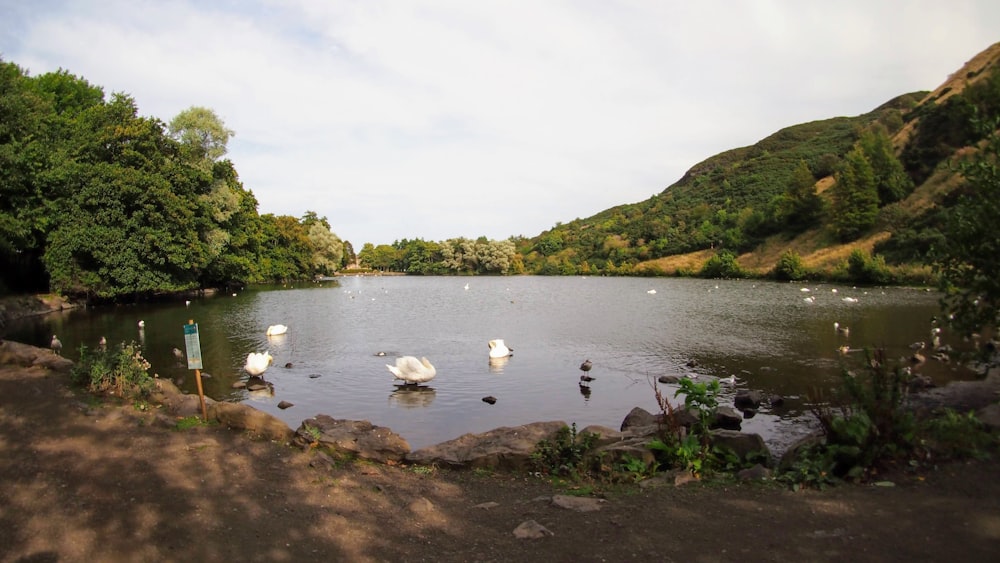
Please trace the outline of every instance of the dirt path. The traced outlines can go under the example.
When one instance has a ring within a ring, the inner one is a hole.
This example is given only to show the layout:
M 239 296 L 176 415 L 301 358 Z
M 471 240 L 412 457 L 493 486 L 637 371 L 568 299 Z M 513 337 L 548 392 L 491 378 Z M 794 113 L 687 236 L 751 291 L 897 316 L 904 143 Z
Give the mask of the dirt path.
M 577 512 L 553 506 L 551 496 L 567 492 L 535 477 L 440 471 L 429 474 L 410 468 L 355 464 L 335 469 L 315 463 L 316 454 L 253 439 L 219 426 L 177 430 L 169 418 L 127 407 L 104 406 L 70 390 L 63 376 L 37 368 L 2 366 L 0 370 L 0 562 L 152 561 L 696 561 L 988 561 L 1000 554 L 1000 462 L 949 465 L 923 479 L 897 479 L 897 487 L 843 487 L 823 492 L 791 492 L 769 484 L 694 484 L 682 486 L 626 487 L 610 492 L 598 512 Z M 516 539 L 512 530 L 531 519 L 555 534 L 538 539 Z

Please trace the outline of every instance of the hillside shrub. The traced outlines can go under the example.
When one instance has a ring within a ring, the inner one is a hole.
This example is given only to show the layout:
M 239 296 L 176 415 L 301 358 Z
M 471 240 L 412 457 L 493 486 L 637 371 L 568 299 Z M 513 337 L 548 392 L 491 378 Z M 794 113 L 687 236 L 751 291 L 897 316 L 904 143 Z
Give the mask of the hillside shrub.
M 791 250 L 786 250 L 781 256 L 771 273 L 771 276 L 776 279 L 786 281 L 795 281 L 803 279 L 807 276 L 808 272 L 802 260 L 801 256 Z
M 745 272 L 741 269 L 733 252 L 727 250 L 723 250 L 706 261 L 699 272 L 699 276 L 705 278 L 740 278 L 745 276 Z
M 893 276 L 886 263 L 884 257 L 877 255 L 873 257 L 866 252 L 860 249 L 854 249 L 849 256 L 847 263 L 847 273 L 851 280 L 863 284 L 880 285 L 889 283 L 893 280 Z

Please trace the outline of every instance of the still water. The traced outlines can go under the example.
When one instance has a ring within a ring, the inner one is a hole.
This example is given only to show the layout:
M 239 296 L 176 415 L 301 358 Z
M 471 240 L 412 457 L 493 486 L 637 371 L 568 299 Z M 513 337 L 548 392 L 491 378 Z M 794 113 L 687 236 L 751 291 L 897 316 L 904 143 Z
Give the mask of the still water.
M 658 413 L 653 386 L 672 399 L 677 386 L 655 382 L 661 375 L 684 375 L 702 378 L 737 376 L 736 387 L 725 387 L 721 404 L 730 404 L 736 389 L 754 389 L 786 398 L 783 406 L 744 420 L 743 431 L 760 433 L 771 448 L 779 451 L 810 429 L 809 398 L 836 387 L 845 359 L 837 348 L 851 346 L 847 361 L 861 359 L 864 347 L 883 346 L 891 358 L 909 356 L 911 343 L 930 340 L 931 318 L 939 313 L 936 293 L 910 288 L 855 288 L 835 285 L 659 278 L 542 277 L 343 277 L 334 282 L 245 290 L 236 294 L 163 304 L 71 311 L 29 319 L 8 328 L 6 338 L 46 347 L 53 333 L 64 343 L 64 354 L 76 359 L 80 344 L 94 346 L 102 334 L 111 342 L 140 341 L 154 371 L 194 393 L 194 374 L 176 361 L 171 349 L 185 349 L 182 325 L 193 319 L 199 325 L 207 395 L 217 400 L 246 401 L 297 428 L 302 420 L 321 413 L 344 419 L 365 419 L 401 434 L 416 449 L 473 432 L 537 421 L 560 420 L 579 425 L 599 424 L 616 428 L 634 406 Z M 437 378 L 417 390 L 398 388 L 386 367 L 398 355 L 426 356 L 437 369 Z M 269 351 L 276 361 L 264 376 L 274 393 L 233 389 L 233 383 L 248 378 L 242 369 L 247 353 Z M 975 377 L 973 373 L 929 360 L 921 369 L 938 383 Z M 502 365 L 489 364 L 487 341 L 501 337 L 515 353 Z M 579 387 L 580 365 L 586 358 L 593 362 L 589 390 Z M 291 327 L 284 336 L 266 337 L 265 330 L 275 323 Z M 834 322 L 850 328 L 847 336 L 834 330 Z M 488 395 L 498 399 L 492 406 L 481 400 Z M 280 400 L 295 405 L 279 410 Z

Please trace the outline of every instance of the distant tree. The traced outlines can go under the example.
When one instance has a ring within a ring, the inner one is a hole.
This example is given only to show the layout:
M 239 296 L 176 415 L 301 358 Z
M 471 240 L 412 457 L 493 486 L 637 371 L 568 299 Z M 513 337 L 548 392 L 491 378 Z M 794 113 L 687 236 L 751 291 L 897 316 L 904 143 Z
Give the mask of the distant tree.
M 845 156 L 845 160 L 837 176 L 837 182 L 834 188 L 833 225 L 837 235 L 843 242 L 854 240 L 874 225 L 877 219 L 879 202 L 874 173 L 860 146 L 856 146 Z
M 193 106 L 180 113 L 172 119 L 169 125 L 169 132 L 172 137 L 180 142 L 187 149 L 194 160 L 206 162 L 206 167 L 226 154 L 228 142 L 235 132 L 225 127 L 223 120 L 212 110 L 202 107 Z
M 744 276 L 744 272 L 737 262 L 737 258 L 735 254 L 728 250 L 723 250 L 706 261 L 699 272 L 699 277 L 710 278 L 740 278 Z
M 331 275 L 337 271 L 341 265 L 343 254 L 343 243 L 323 222 L 315 221 L 307 229 L 307 235 L 312 248 L 311 258 L 312 274 Z
M 997 129 L 997 121 L 983 128 L 992 134 L 972 159 L 961 162 L 958 167 L 964 179 L 963 185 L 953 193 L 954 204 L 944 212 L 943 235 L 932 247 L 931 256 L 933 270 L 940 275 L 940 286 L 945 295 L 942 302 L 945 309 L 951 316 L 953 325 L 967 336 L 986 329 L 996 332 L 1000 310 L 1000 231 L 997 227 L 997 220 L 1000 215 L 1000 133 Z
M 802 159 L 799 164 L 794 170 L 788 190 L 780 207 L 780 212 L 783 221 L 792 232 L 801 232 L 815 226 L 819 221 L 823 213 L 824 203 L 816 189 L 816 181 L 806 162 Z
M 913 189 L 913 182 L 906 173 L 902 164 L 895 154 L 892 142 L 883 126 L 877 123 L 861 134 L 858 143 L 872 167 L 877 191 L 881 205 L 885 205 L 899 200 L 906 196 Z

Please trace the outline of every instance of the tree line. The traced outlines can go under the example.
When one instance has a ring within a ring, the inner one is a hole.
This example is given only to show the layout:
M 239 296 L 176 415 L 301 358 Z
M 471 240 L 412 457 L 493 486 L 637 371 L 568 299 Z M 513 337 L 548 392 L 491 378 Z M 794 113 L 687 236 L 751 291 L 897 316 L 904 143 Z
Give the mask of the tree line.
M 258 203 L 252 192 L 244 187 L 232 162 L 224 158 L 232 133 L 210 109 L 193 107 L 180 113 L 168 123 L 139 115 L 134 99 L 118 92 L 106 98 L 103 89 L 63 70 L 33 77 L 13 63 L 0 60 L 0 266 L 3 292 L 45 289 L 95 300 L 117 300 L 204 288 L 304 278 L 335 273 L 350 258 L 351 248 L 332 232 L 327 219 L 308 211 L 300 218 L 257 213 Z

